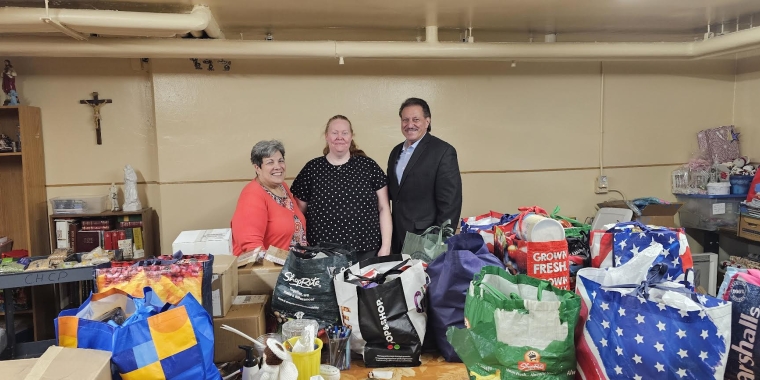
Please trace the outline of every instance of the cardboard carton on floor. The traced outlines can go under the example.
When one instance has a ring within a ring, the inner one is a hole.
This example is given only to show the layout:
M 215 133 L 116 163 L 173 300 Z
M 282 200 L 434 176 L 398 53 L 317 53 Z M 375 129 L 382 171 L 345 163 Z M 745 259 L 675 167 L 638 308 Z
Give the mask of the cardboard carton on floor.
M 683 203 L 673 203 L 669 204 L 651 204 L 641 209 L 641 216 L 637 216 L 634 210 L 634 219 L 646 225 L 650 225 L 668 227 L 677 227 L 674 216 L 683 205 Z M 621 200 L 609 201 L 597 204 L 598 208 L 619 208 L 630 209 L 627 203 Z
M 212 286 L 212 308 L 214 317 L 225 316 L 231 307 L 233 299 L 238 295 L 238 282 L 237 257 L 230 255 L 214 255 Z
M 231 308 L 226 316 L 213 319 L 214 327 L 215 347 L 214 362 L 219 363 L 244 360 L 245 356 L 243 350 L 239 349 L 237 345 L 253 345 L 253 343 L 233 333 L 221 329 L 221 325 L 227 325 L 240 331 L 255 339 L 266 332 L 265 309 L 269 296 L 265 295 L 254 295 L 252 296 L 240 296 L 236 297 Z
M 249 263 L 242 267 L 238 268 L 238 291 L 240 295 L 245 295 L 272 294 L 278 278 L 283 267 L 268 260 L 263 260 L 262 262 L 256 263 Z
M 224 229 L 202 230 L 182 231 L 172 244 L 172 252 L 182 251 L 185 255 L 194 254 L 202 254 L 206 253 L 216 255 L 231 255 L 232 251 L 231 228 L 222 228 Z
M 110 363 L 111 353 L 106 351 L 50 346 L 40 358 L 3 361 L 0 361 L 0 379 L 25 379 L 66 380 L 70 379 L 83 380 L 112 380 Z

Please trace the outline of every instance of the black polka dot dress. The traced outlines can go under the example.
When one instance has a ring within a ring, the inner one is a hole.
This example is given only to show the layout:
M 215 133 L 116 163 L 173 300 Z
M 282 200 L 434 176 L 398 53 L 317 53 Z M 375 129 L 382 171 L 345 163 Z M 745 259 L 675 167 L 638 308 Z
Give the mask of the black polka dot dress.
M 310 245 L 316 245 L 323 241 L 350 245 L 355 251 L 368 251 L 380 249 L 382 241 L 379 217 L 377 191 L 387 185 L 387 177 L 377 163 L 370 158 L 362 156 L 353 156 L 343 165 L 333 165 L 323 156 L 309 161 L 295 179 L 291 187 L 292 195 L 309 204 L 306 211 L 307 239 Z

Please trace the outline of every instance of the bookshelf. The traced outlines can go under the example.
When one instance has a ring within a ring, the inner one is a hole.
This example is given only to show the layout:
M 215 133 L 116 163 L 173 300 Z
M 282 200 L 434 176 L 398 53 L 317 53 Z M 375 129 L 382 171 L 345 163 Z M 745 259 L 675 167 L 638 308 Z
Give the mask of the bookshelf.
M 160 253 L 160 245 L 158 239 L 158 231 L 157 216 L 155 211 L 150 206 L 134 212 L 120 211 L 115 212 L 109 211 L 91 214 L 50 214 L 48 223 L 50 227 L 49 244 L 53 251 L 56 246 L 56 235 L 55 220 L 60 219 L 74 219 L 78 221 L 91 220 L 110 220 L 114 229 L 119 229 L 119 222 L 120 217 L 128 216 L 131 220 L 139 218 L 142 223 L 141 229 L 142 233 L 145 258 L 153 257 Z
M 15 140 L 20 126 L 21 152 L 0 152 L 0 234 L 6 235 L 14 241 L 13 249 L 27 249 L 32 256 L 42 256 L 50 253 L 47 241 L 48 226 L 47 219 L 47 201 L 44 157 L 40 108 L 25 106 L 2 106 L 0 110 L 0 131 Z
M 0 106 L 0 131 L 16 142 L 20 134 L 21 152 L 0 152 L 0 235 L 5 235 L 13 240 L 13 249 L 23 249 L 28 251 L 30 256 L 45 256 L 50 254 L 48 238 L 46 178 L 40 108 L 28 106 Z M 54 296 L 54 290 L 52 286 L 31 287 L 31 310 L 18 313 L 25 318 L 30 318 L 35 340 L 51 337 L 55 334 L 52 319 L 56 316 L 51 307 Z

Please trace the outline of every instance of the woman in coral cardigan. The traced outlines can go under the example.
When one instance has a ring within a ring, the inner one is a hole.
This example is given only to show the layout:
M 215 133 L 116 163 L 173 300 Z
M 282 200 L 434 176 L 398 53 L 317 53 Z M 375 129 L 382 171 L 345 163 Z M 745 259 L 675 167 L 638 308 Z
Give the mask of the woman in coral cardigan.
M 305 219 L 294 198 L 284 180 L 286 175 L 285 150 L 281 142 L 275 140 L 258 142 L 251 151 L 251 161 L 256 172 L 256 178 L 246 185 L 240 194 L 231 223 L 234 255 L 246 257 L 252 256 L 273 246 L 285 250 L 297 244 L 306 245 L 306 236 Z

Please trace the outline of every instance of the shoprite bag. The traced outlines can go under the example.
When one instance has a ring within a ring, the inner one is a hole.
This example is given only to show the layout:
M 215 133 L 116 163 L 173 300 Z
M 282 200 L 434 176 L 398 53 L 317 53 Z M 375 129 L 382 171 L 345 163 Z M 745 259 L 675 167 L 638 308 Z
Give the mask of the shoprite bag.
M 498 267 L 485 266 L 474 278 L 468 291 L 465 307 L 465 328 L 448 327 L 447 337 L 466 367 L 471 379 L 514 379 L 569 380 L 574 379 L 576 368 L 574 336 L 580 308 L 580 297 L 574 293 L 553 287 L 550 283 L 524 275 L 513 275 Z
M 335 276 L 334 280 L 337 299 L 343 325 L 351 327 L 352 335 L 350 341 L 351 349 L 354 353 L 363 355 L 364 363 L 366 367 L 406 367 L 419 366 L 422 343 L 425 339 L 427 319 L 426 306 L 426 294 L 429 281 L 424 262 L 420 260 L 414 260 L 405 255 L 391 255 L 365 260 L 346 269 Z
M 303 313 L 302 318 L 317 320 L 322 327 L 331 324 L 337 323 L 340 319 L 333 281 L 333 276 L 353 264 L 355 254 L 349 247 L 331 243 L 320 243 L 319 245 L 306 247 L 299 246 L 291 250 L 278 277 L 273 294 L 272 303 L 272 309 L 287 318 L 295 318 L 298 312 Z

